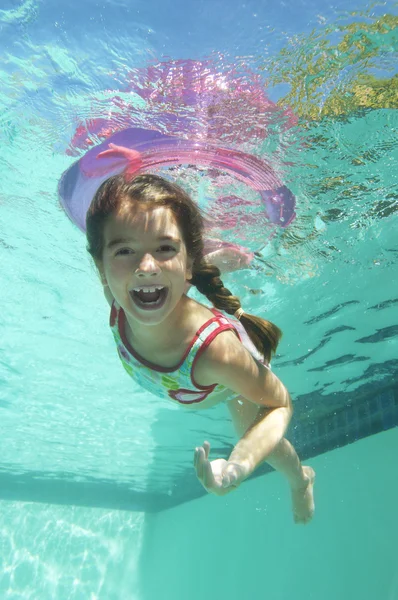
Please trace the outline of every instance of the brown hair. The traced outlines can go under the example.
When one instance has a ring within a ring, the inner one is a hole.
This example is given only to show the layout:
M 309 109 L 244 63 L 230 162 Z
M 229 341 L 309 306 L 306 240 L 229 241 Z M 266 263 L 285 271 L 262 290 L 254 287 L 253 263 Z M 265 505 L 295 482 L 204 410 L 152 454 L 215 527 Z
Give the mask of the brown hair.
M 199 208 L 182 188 L 156 175 L 146 174 L 127 179 L 124 175 L 115 175 L 104 181 L 96 193 L 87 213 L 86 220 L 87 250 L 96 262 L 102 261 L 104 242 L 104 226 L 107 218 L 115 212 L 126 199 L 134 203 L 146 203 L 150 206 L 164 206 L 171 209 L 182 232 L 188 255 L 191 259 L 193 276 L 190 283 L 206 296 L 215 307 L 231 315 L 241 308 L 240 300 L 227 289 L 220 278 L 220 270 L 215 266 L 203 261 L 203 243 L 204 221 Z M 243 312 L 240 320 L 258 351 L 269 361 L 273 352 L 275 352 L 282 333 L 278 327 L 268 321 Z

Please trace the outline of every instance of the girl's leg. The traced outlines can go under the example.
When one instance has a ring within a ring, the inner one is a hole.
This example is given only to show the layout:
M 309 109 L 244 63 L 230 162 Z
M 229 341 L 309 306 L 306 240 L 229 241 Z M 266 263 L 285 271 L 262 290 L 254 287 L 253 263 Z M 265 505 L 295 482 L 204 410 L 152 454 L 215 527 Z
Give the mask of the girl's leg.
M 291 489 L 294 519 L 296 523 L 306 523 L 310 521 L 314 512 L 313 488 L 315 477 L 315 473 L 311 467 L 307 466 L 302 466 L 299 458 L 294 448 L 286 438 L 283 438 L 266 460 L 274 469 L 285 475 L 290 485 Z
M 293 446 L 286 438 L 282 438 L 265 460 L 269 464 L 276 470 L 283 474 L 290 484 L 292 497 L 294 518 L 297 523 L 306 523 L 312 518 L 314 510 L 313 489 L 315 474 L 312 468 L 307 466 L 302 466 L 299 458 Z M 268 410 L 249 402 L 242 398 L 237 398 L 228 404 L 236 431 L 239 437 L 242 437 L 255 420 L 265 419 L 272 409 Z

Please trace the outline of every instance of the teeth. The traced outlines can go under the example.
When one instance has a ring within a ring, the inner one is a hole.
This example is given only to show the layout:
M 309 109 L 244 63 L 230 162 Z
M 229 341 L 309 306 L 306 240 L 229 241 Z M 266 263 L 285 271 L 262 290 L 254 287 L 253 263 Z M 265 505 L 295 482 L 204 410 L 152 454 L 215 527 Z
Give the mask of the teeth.
M 156 290 L 160 290 L 164 289 L 164 286 L 153 286 L 149 287 L 137 287 L 133 288 L 133 292 L 134 291 L 152 292 Z

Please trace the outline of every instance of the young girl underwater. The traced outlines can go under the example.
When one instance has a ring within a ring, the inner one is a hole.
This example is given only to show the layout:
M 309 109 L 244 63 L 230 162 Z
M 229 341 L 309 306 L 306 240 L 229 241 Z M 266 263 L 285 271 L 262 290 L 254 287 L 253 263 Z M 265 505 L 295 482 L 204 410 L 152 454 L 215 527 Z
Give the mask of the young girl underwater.
M 209 460 L 210 444 L 206 442 L 195 450 L 194 463 L 198 479 L 207 491 L 220 496 L 233 491 L 264 461 L 283 474 L 291 487 L 294 521 L 306 524 L 312 517 L 314 509 L 313 496 L 314 471 L 309 466 L 302 466 L 293 446 L 284 438 L 293 410 L 290 395 L 282 383 L 269 368 L 268 364 L 281 336 L 281 331 L 273 324 L 243 311 L 239 300 L 221 282 L 219 269 L 204 259 L 204 223 L 199 208 L 180 187 L 158 176 L 146 174 L 128 178 L 125 174 L 112 176 L 100 186 L 89 208 L 86 219 L 88 250 L 95 262 L 111 309 L 110 324 L 120 359 L 128 374 L 141 386 L 156 395 L 192 409 L 207 408 L 221 402 L 226 402 L 240 438 L 228 459 Z M 210 309 L 185 294 L 192 284 L 216 307 Z

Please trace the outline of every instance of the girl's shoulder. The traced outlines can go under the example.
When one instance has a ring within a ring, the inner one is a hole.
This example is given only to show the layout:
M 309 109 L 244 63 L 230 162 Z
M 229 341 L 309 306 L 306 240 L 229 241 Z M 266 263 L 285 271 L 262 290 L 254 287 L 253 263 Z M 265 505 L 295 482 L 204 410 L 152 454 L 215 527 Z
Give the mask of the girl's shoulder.
M 209 337 L 210 341 L 206 343 L 205 347 L 200 353 L 195 365 L 195 379 L 199 384 L 204 386 L 218 383 L 216 375 L 222 365 L 239 364 L 249 356 L 249 360 L 252 358 L 243 345 L 237 330 L 232 324 L 230 319 L 226 318 L 224 314 L 219 311 L 214 312 L 202 305 L 205 310 L 204 312 L 198 311 L 199 320 L 194 324 L 199 329 L 205 325 L 207 321 L 212 321 L 219 317 L 220 327 L 213 330 Z
M 200 329 L 209 321 L 215 317 L 215 315 L 210 308 L 194 299 L 187 297 L 187 303 L 184 309 L 184 312 L 181 316 L 181 323 L 185 322 L 187 327 L 194 334 Z
M 255 358 L 238 338 L 233 331 L 227 330 L 216 336 L 200 357 L 195 368 L 195 379 L 199 385 L 207 386 L 217 384 L 222 385 L 241 397 L 245 398 L 257 405 L 274 407 L 278 406 L 280 394 L 286 394 L 286 391 L 280 381 L 272 372 L 267 365 Z

